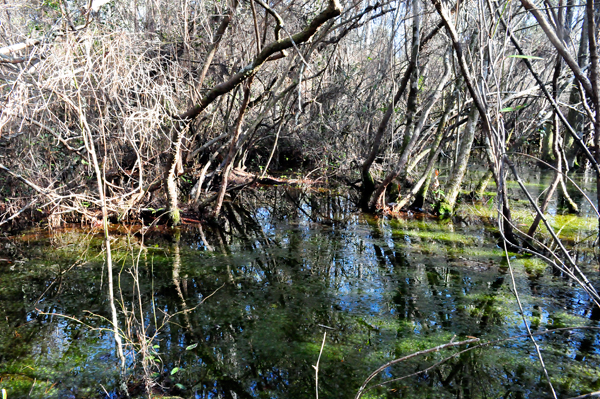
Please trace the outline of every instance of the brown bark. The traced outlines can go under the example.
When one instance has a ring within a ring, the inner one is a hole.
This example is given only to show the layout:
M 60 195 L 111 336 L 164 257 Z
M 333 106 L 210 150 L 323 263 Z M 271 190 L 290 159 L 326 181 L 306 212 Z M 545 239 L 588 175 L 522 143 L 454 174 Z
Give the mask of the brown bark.
M 290 37 L 273 42 L 265 46 L 259 54 L 252 61 L 233 76 L 229 80 L 215 86 L 201 99 L 199 103 L 180 115 L 177 119 L 186 120 L 190 120 L 196 117 L 214 101 L 220 96 L 229 92 L 258 71 L 271 55 L 291 47 L 308 41 L 325 22 L 337 16 L 341 13 L 341 7 L 338 0 L 329 0 L 328 6 L 324 11 L 317 15 L 305 29 L 298 33 Z

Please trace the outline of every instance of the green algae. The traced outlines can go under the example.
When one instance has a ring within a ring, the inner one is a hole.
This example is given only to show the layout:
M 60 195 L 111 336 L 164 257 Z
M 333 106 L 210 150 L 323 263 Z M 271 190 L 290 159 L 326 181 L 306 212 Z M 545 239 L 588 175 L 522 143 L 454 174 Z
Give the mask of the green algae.
M 506 260 L 486 219 L 496 217 L 490 205 L 463 205 L 456 220 L 392 220 L 348 217 L 343 224 L 322 225 L 300 213 L 284 222 L 272 216 L 291 212 L 274 208 L 285 202 L 275 193 L 272 202 L 263 197 L 256 217 L 237 229 L 232 222 L 226 232 L 208 228 L 183 230 L 179 238 L 163 234 L 116 236 L 114 240 L 120 321 L 134 332 L 129 349 L 127 378 L 131 387 L 142 379 L 140 338 L 156 346 L 152 378 L 180 397 L 214 397 L 226 391 L 242 397 L 314 398 L 314 365 L 319 355 L 323 336 L 327 333 L 320 365 L 320 396 L 326 398 L 351 397 L 371 371 L 391 360 L 474 335 L 483 341 L 524 334 L 524 325 L 515 300 Z M 85 313 L 86 309 L 107 317 L 102 243 L 97 236 L 75 230 L 48 237 L 27 237 L 10 241 L 24 262 L 12 265 L 0 265 L 0 372 L 10 397 L 26 396 L 34 384 L 31 397 L 103 397 L 103 387 L 116 396 L 120 380 L 111 333 L 93 328 L 111 328 L 105 319 Z M 530 342 L 525 337 L 458 355 L 459 348 L 434 352 L 391 367 L 374 383 L 414 373 L 456 354 L 432 371 L 369 391 L 364 397 L 544 397 L 548 393 Z M 511 263 L 528 324 L 536 332 L 566 326 L 596 326 L 586 295 L 538 259 L 510 253 Z M 547 334 L 539 338 L 552 380 L 562 396 L 574 396 L 595 389 L 598 380 L 599 354 L 594 331 L 579 331 L 569 335 Z M 586 220 L 564 218 L 561 234 L 585 235 Z M 515 212 L 518 221 L 526 225 L 526 207 Z M 334 206 L 319 204 L 320 197 L 311 198 L 311 205 L 323 209 Z M 85 325 L 50 313 L 85 319 Z M 139 329 L 139 319 L 145 320 L 146 332 Z M 584 259 L 584 270 L 595 266 Z
M 533 258 L 525 258 L 521 260 L 522 263 L 528 275 L 532 276 L 539 277 L 548 269 L 548 264 L 540 259 L 531 257 Z

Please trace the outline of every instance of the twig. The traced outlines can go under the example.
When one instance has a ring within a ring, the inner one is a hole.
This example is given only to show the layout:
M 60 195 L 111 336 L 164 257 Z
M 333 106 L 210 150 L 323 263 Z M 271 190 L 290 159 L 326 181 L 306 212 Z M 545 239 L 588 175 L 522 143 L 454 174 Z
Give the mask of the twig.
M 479 342 L 481 340 L 479 338 L 476 338 L 454 343 L 452 342 L 446 344 L 440 345 L 436 347 L 416 352 L 398 359 L 395 359 L 391 361 L 386 363 L 371 373 L 363 383 L 359 389 L 354 399 L 359 399 L 366 390 L 367 384 L 380 373 L 389 367 L 393 365 L 421 355 L 439 351 L 443 349 L 459 346 L 475 342 Z
M 525 187 L 513 163 L 505 155 L 505 161 L 510 168 L 517 182 L 540 217 L 554 241 L 561 250 L 568 262 L 578 273 L 585 284 L 589 289 L 589 291 L 596 300 L 600 300 L 600 296 L 595 288 L 578 266 L 560 240 L 557 236 L 552 227 L 542 213 L 537 204 Z
M 59 313 L 51 312 L 44 312 L 36 308 L 36 310 L 40 315 L 44 315 L 62 317 L 67 319 L 78 323 L 86 327 L 92 331 L 97 331 L 114 332 L 113 328 L 99 327 L 94 327 L 84 322 L 77 318 Z M 90 311 L 84 310 L 84 312 L 88 313 L 93 316 L 106 320 L 108 323 L 112 323 L 108 319 L 102 316 L 95 314 Z
M 590 205 L 592 209 L 600 219 L 600 213 L 592 201 L 589 197 L 579 186 L 579 185 L 564 172 L 560 171 L 555 167 L 546 162 L 545 162 L 537 157 L 525 153 L 519 152 L 507 152 L 507 154 L 512 154 L 524 156 L 533 159 L 542 164 L 546 167 L 552 169 L 561 174 L 565 178 L 570 181 L 573 185 L 579 192 L 587 201 Z
M 80 260 L 79 260 L 74 263 L 67 269 L 62 271 L 58 276 L 58 277 L 53 280 L 52 281 L 48 286 L 44 292 L 40 296 L 35 303 L 34 306 L 38 304 L 44 296 L 50 289 L 54 284 L 58 278 L 62 277 L 63 275 L 67 273 L 75 267 L 84 265 L 88 262 L 84 262 Z
M 11 170 L 2 164 L 0 164 L 0 170 L 4 171 L 13 177 L 21 181 L 39 193 L 49 195 L 50 193 L 45 189 L 28 180 L 22 176 L 15 173 Z
M 518 292 L 514 276 L 512 265 L 508 254 L 508 250 L 506 240 L 503 240 L 504 248 L 504 252 L 507 262 L 511 278 L 512 285 L 513 289 L 513 293 L 517 302 L 522 319 L 527 331 L 527 333 L 533 344 L 536 350 L 537 355 L 541 366 L 551 391 L 553 398 L 557 399 L 557 396 L 553 386 L 546 367 L 539 347 L 532 334 L 526 318 Z
M 19 51 L 38 44 L 40 43 L 40 40 L 36 39 L 28 39 L 23 42 L 0 48 L 0 54 L 4 55 L 8 55 L 15 52 Z
M 37 381 L 37 378 L 34 378 L 34 381 L 32 385 L 28 395 L 31 396 L 31 394 L 33 391 L 35 385 Z
M 396 381 L 423 373 L 459 355 L 475 349 L 486 347 L 530 336 L 529 334 L 520 334 L 514 336 L 481 343 L 458 352 L 427 368 L 418 372 L 406 376 L 391 380 L 386 381 L 368 388 L 366 386 L 375 376 L 390 366 L 423 354 L 439 351 L 443 349 L 480 341 L 481 340 L 477 338 L 454 343 L 452 342 L 432 348 L 414 353 L 401 358 L 390 361 L 379 368 L 368 377 L 360 388 L 354 399 L 360 398 L 364 392 L 391 382 Z M 588 326 L 583 326 L 579 327 L 570 327 L 560 328 L 531 333 L 531 337 L 543 335 L 550 333 L 557 333 L 574 330 L 600 330 L 600 327 Z M 579 397 L 570 399 L 581 399 Z
M 315 383 L 316 395 L 316 399 L 318 399 L 319 395 L 318 381 L 319 365 L 321 357 L 324 347 L 326 339 L 327 332 L 325 332 L 323 338 L 322 344 L 320 350 L 316 365 L 311 366 L 315 369 Z
M 597 392 L 593 392 L 575 397 L 569 398 L 570 399 L 583 399 L 600 397 L 600 391 L 595 391 Z
M 7 223 L 13 219 L 17 217 L 23 212 L 32 206 L 32 205 L 38 200 L 34 198 L 34 199 L 22 208 L 17 212 L 8 218 L 2 221 L 0 221 L 0 226 Z

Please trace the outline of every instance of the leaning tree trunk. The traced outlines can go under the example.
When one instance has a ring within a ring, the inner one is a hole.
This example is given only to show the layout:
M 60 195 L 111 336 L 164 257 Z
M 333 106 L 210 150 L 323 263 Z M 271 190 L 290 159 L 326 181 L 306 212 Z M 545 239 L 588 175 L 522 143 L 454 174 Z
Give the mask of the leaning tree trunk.
M 442 215 L 451 215 L 454 210 L 456 202 L 466 171 L 471 152 L 472 144 L 474 140 L 477 125 L 479 117 L 478 110 L 474 107 L 472 107 L 460 148 L 457 162 L 450 177 L 450 179 L 446 187 L 444 198 L 439 202 L 439 213 Z
M 408 66 L 402 78 L 397 91 L 393 99 L 387 106 L 386 112 L 380 122 L 371 146 L 371 150 L 361 167 L 362 189 L 360 204 L 361 209 L 368 212 L 369 206 L 369 201 L 376 187 L 372 176 L 370 170 L 375 159 L 379 153 L 382 139 L 390 120 L 394 113 L 395 105 L 399 102 L 405 91 L 413 71 L 416 67 L 418 52 L 417 50 L 417 56 L 413 57 L 412 55 Z M 419 48 L 424 46 L 428 42 L 438 33 L 442 26 L 441 22 L 426 36 L 421 39 L 418 45 Z
M 434 91 L 426 103 L 418 122 L 412 132 L 411 138 L 404 149 L 402 153 L 395 169 L 389 173 L 375 191 L 370 202 L 369 207 L 371 211 L 375 210 L 382 197 L 387 186 L 403 172 L 414 147 L 422 131 L 425 123 L 433 107 L 439 100 L 442 94 L 444 87 L 449 79 L 451 73 L 451 69 L 449 63 L 449 59 L 450 51 L 447 51 L 444 60 L 444 74 Z
M 198 92 L 202 89 L 202 86 L 209 68 L 216 53 L 227 28 L 229 25 L 233 16 L 238 5 L 238 1 L 234 0 L 232 4 L 229 9 L 229 12 L 223 18 L 214 36 L 214 37 L 204 61 L 204 63 L 199 75 L 198 80 L 196 87 Z
M 484 175 L 480 178 L 476 187 L 471 193 L 471 197 L 476 200 L 482 199 L 486 189 L 493 177 L 493 174 L 492 170 L 488 169 Z
M 424 208 L 426 196 L 427 197 L 433 174 L 433 167 L 426 170 L 426 175 L 423 183 L 415 195 L 414 200 L 411 205 L 411 208 L 420 209 Z M 439 156 L 439 151 L 436 150 L 441 146 L 445 131 L 445 125 L 448 113 L 445 112 L 440 121 L 431 147 L 432 151 L 428 159 L 428 164 L 433 161 Z
M 431 151 L 432 151 L 428 160 L 428 165 L 432 158 L 438 156 L 436 149 L 440 146 L 444 137 L 446 124 L 449 115 L 455 105 L 460 88 L 458 83 L 457 83 L 447 102 L 446 107 L 437 127 L 436 134 L 431 147 Z M 415 197 L 411 207 L 419 209 L 423 208 L 427 197 L 433 174 L 433 168 L 427 172 L 426 179 L 415 195 Z
M 228 184 L 229 175 L 232 169 L 234 160 L 238 147 L 237 147 L 243 121 L 249 103 L 253 78 L 252 77 L 246 81 L 244 92 L 244 98 L 239 112 L 229 150 L 226 159 L 224 163 L 221 184 L 212 216 L 216 218 L 220 212 Z
M 174 145 L 167 157 L 165 183 L 170 223 L 174 225 L 181 223 L 178 207 L 177 189 L 175 180 L 177 167 L 179 160 L 181 143 L 185 135 L 184 129 L 213 102 L 218 98 L 236 88 L 241 83 L 254 76 L 265 63 L 280 58 L 276 54 L 294 46 L 304 43 L 311 39 L 323 24 L 341 14 L 341 7 L 338 0 L 329 0 L 327 8 L 320 13 L 301 31 L 284 39 L 274 41 L 265 46 L 254 58 L 251 62 L 242 68 L 228 80 L 215 86 L 196 104 L 175 118 L 174 125 L 175 132 L 173 140 Z
M 464 55 L 461 41 L 453 23 L 449 15 L 447 5 L 439 0 L 432 0 L 435 7 L 442 20 L 453 45 L 464 81 L 473 101 L 479 112 L 481 119 L 481 124 L 484 136 L 491 143 L 494 138 L 486 104 L 482 98 L 479 91 L 475 86 L 475 83 L 468 66 Z M 496 159 L 490 159 L 496 181 L 500 190 L 499 194 L 502 198 L 501 213 L 501 217 L 503 221 L 502 226 L 504 237 L 512 244 L 516 242 L 511 224 L 512 220 L 504 183 L 504 174 L 501 169 L 497 166 L 501 161 L 502 154 L 497 154 Z M 503 147 L 505 143 L 496 143 L 498 151 Z M 522 2 L 528 0 L 521 0 Z
M 421 19 L 419 9 L 419 0 L 415 0 L 413 4 L 414 16 L 411 55 L 409 64 L 402 79 L 399 87 L 392 101 L 389 105 L 378 127 L 373 143 L 371 151 L 361 168 L 362 186 L 362 191 L 360 205 L 363 210 L 368 210 L 369 201 L 373 192 L 375 191 L 375 184 L 370 172 L 370 169 L 379 151 L 383 135 L 394 113 L 395 105 L 400 99 L 406 89 L 408 82 L 416 72 L 420 45 L 420 25 Z M 408 122 L 407 129 L 410 124 Z

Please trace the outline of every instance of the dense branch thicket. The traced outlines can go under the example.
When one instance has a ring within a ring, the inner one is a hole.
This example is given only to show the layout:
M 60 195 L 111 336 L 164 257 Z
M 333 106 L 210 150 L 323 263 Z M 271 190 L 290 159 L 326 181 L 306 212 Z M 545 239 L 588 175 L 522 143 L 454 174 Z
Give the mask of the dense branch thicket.
M 547 0 L 541 1 L 451 0 L 327 0 L 319 2 L 246 0 L 225 0 L 152 2 L 145 0 L 17 0 L 0 7 L 0 227 L 43 220 L 51 227 L 74 221 L 103 226 L 111 320 L 123 370 L 125 365 L 114 298 L 108 217 L 114 222 L 143 220 L 173 225 L 210 220 L 238 226 L 246 209 L 225 201 L 247 186 L 293 181 L 282 175 L 294 174 L 296 183 L 341 182 L 355 189 L 355 206 L 365 212 L 398 215 L 403 209 L 432 210 L 442 216 L 453 215 L 461 199 L 481 197 L 490 181 L 496 182 L 497 232 L 512 276 L 508 249 L 535 254 L 580 286 L 599 307 L 600 296 L 578 266 L 576 256 L 564 245 L 545 216 L 553 196 L 561 195 L 570 213 L 579 211 L 566 186 L 572 172 L 583 171 L 594 173 L 598 190 L 592 206 L 600 222 L 600 70 L 598 47 L 600 0 Z M 532 159 L 555 174 L 539 205 L 524 186 L 514 162 Z M 534 217 L 530 226 L 515 225 L 506 180 L 510 173 L 524 193 Z M 179 231 L 168 229 L 173 234 L 173 282 L 188 316 L 180 281 Z M 465 194 L 465 178 L 474 164 L 481 169 L 481 179 L 471 194 Z M 145 355 L 143 362 L 147 394 L 153 391 L 152 358 Z M 147 346 L 153 339 L 140 338 L 140 352 L 150 353 Z M 446 344 L 431 350 L 476 342 L 476 339 Z M 447 168 L 447 182 L 437 180 L 440 168 Z M 388 363 L 366 380 L 357 399 L 370 379 L 393 363 Z M 513 278 L 514 293 L 527 326 Z M 141 316 L 140 336 L 148 334 Z
M 474 0 L 454 3 L 439 1 L 337 2 L 320 3 L 247 1 L 197 2 L 182 0 L 165 3 L 58 0 L 41 2 L 23 1 L 1 6 L 2 36 L 0 60 L 2 96 L 0 148 L 1 222 L 46 218 L 52 226 L 68 220 L 95 220 L 100 212 L 90 152 L 97 151 L 109 209 L 114 219 L 137 217 L 142 211 L 164 212 L 171 224 L 181 223 L 180 208 L 197 218 L 218 216 L 226 194 L 265 177 L 268 171 L 303 170 L 307 179 L 348 181 L 360 190 L 360 206 L 366 211 L 430 205 L 443 214 L 453 214 L 468 164 L 477 162 L 490 171 L 497 185 L 501 228 L 508 240 L 516 245 L 505 182 L 509 164 L 523 153 L 534 156 L 557 170 L 548 199 L 557 192 L 569 199 L 564 174 L 587 167 L 600 175 L 600 107 L 597 39 L 600 2 L 572 0 L 539 4 Z M 441 154 L 452 159 L 448 186 L 435 187 Z

